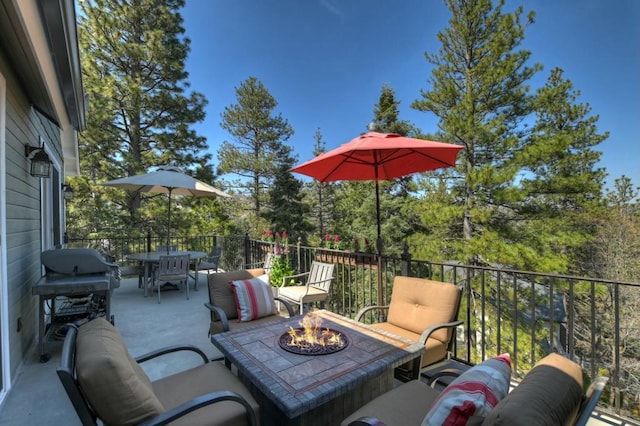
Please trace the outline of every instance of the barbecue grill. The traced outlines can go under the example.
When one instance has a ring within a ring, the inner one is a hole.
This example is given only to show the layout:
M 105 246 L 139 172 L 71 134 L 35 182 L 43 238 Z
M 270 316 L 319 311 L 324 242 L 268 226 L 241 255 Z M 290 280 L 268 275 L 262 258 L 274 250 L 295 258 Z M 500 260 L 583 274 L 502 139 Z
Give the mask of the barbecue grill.
M 63 337 L 63 332 L 69 323 L 91 319 L 97 316 L 104 316 L 113 322 L 113 318 L 110 314 L 110 297 L 112 290 L 120 285 L 118 266 L 113 263 L 107 262 L 97 250 L 88 248 L 71 248 L 63 249 L 47 250 L 41 253 L 41 262 L 45 270 L 45 274 L 32 289 L 32 294 L 39 296 L 39 337 L 40 357 L 41 363 L 49 360 L 50 356 L 45 350 L 45 344 L 51 336 Z

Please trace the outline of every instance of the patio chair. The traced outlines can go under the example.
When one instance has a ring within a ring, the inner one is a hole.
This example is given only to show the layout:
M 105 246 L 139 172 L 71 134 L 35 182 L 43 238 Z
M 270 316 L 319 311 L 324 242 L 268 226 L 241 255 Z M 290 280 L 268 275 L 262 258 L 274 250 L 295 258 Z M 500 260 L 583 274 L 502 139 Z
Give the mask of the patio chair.
M 205 353 L 196 347 L 188 345 L 163 348 L 135 358 L 131 357 L 118 330 L 104 318 L 97 318 L 79 327 L 70 326 L 63 344 L 60 367 L 57 368 L 57 374 L 83 426 L 102 424 L 133 424 L 156 425 L 170 424 L 253 425 L 259 424 L 260 409 L 250 392 L 232 372 L 219 362 L 210 362 Z M 192 365 L 196 365 L 191 359 L 201 358 L 200 365 L 151 381 L 139 364 L 169 354 L 173 358 L 179 354 L 188 357 Z
M 212 272 L 210 271 L 218 272 L 219 265 L 222 254 L 222 246 L 214 246 L 208 256 L 204 258 L 196 264 L 196 273 L 202 270 L 206 270 L 208 275 Z
M 190 255 L 186 254 L 187 255 L 174 255 L 160 256 L 157 271 L 156 282 L 158 297 L 158 303 L 161 303 L 161 282 L 173 282 L 177 281 L 184 285 L 184 290 L 186 294 L 186 298 L 189 299 L 189 289 L 188 284 L 190 261 Z
M 454 381 L 455 385 L 440 391 L 421 380 L 413 380 L 398 386 L 372 400 L 342 421 L 341 426 L 379 426 L 404 424 L 408 425 L 435 424 L 434 417 L 448 413 L 457 414 L 456 420 L 462 422 L 467 414 L 471 415 L 468 424 L 487 425 L 563 425 L 586 426 L 599 400 L 608 378 L 598 376 L 583 394 L 583 376 L 581 367 L 569 359 L 556 353 L 552 353 L 541 359 L 507 395 L 498 398 L 497 404 L 484 397 L 485 389 L 481 392 L 477 386 L 465 388 L 464 383 L 471 384 L 482 376 L 481 369 L 487 370 L 486 360 L 480 370 L 474 367 L 461 374 Z M 496 380 L 496 374 L 485 374 L 486 386 L 491 386 Z
M 371 324 L 375 327 L 420 343 L 426 347 L 420 365 L 421 369 L 435 363 L 447 359 L 453 351 L 455 328 L 463 323 L 457 319 L 460 302 L 461 291 L 456 285 L 426 279 L 403 276 L 395 276 L 392 289 L 390 304 L 385 306 L 371 306 L 361 309 L 355 316 L 355 321 L 362 321 L 365 314 L 372 312 L 378 312 L 378 322 Z M 396 371 L 396 378 L 403 381 L 412 380 L 414 373 L 409 367 L 398 367 Z
M 334 264 L 325 263 L 314 261 L 311 264 L 309 272 L 283 277 L 282 285 L 278 290 L 278 296 L 300 306 L 299 307 L 301 315 L 304 311 L 304 304 L 321 302 L 325 304 L 329 296 L 330 286 L 333 278 Z M 289 286 L 291 280 L 295 280 L 298 285 Z M 307 277 L 304 282 L 298 280 L 303 277 Z
M 260 268 L 264 269 L 266 273 L 270 273 L 269 272 L 273 266 L 275 258 L 272 252 L 268 252 L 265 256 L 264 260 L 259 262 L 255 262 L 250 264 L 243 264 L 240 269 L 255 269 Z

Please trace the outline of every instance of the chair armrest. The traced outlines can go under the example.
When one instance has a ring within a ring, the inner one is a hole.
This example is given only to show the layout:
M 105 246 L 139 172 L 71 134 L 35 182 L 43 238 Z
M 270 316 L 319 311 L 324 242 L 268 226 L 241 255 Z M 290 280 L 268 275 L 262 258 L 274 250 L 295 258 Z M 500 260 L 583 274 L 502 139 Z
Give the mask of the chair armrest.
M 247 417 L 249 421 L 249 425 L 253 426 L 257 426 L 257 416 L 253 409 L 245 399 L 240 395 L 234 392 L 228 391 L 220 391 L 203 395 L 192 399 L 151 419 L 139 423 L 139 425 L 149 426 L 154 425 L 165 425 L 191 412 L 214 403 L 225 401 L 232 401 L 237 402 L 244 406 L 247 412 Z
M 283 278 L 281 287 L 285 287 L 286 281 L 293 278 L 297 278 L 309 275 L 309 272 L 304 272 L 306 273 L 302 273 L 288 276 L 284 276 Z
M 348 426 L 386 426 L 386 423 L 385 423 L 378 419 L 374 417 L 365 416 L 357 419 L 351 422 L 350 422 Z
M 276 300 L 284 304 L 288 312 L 288 314 L 290 318 L 296 315 L 290 303 L 286 300 L 282 298 L 278 297 L 274 297 L 274 300 Z
M 222 328 L 224 332 L 229 331 L 229 327 L 228 320 L 224 311 L 220 308 L 210 303 L 205 303 L 204 306 L 208 308 L 208 309 L 216 314 L 219 318 L 222 325 Z
M 427 340 L 433 332 L 443 328 L 454 328 L 458 326 L 463 324 L 463 321 L 459 320 L 454 321 L 446 323 L 437 324 L 428 328 L 422 333 L 418 342 L 422 345 L 425 345 Z
M 605 386 L 610 378 L 603 376 L 598 376 L 591 384 L 587 390 L 582 404 L 579 409 L 575 423 L 578 426 L 583 426 L 587 424 L 593 411 L 597 405 Z
M 142 355 L 135 358 L 136 362 L 141 363 L 146 361 L 163 355 L 177 352 L 182 351 L 189 351 L 197 353 L 203 359 L 204 363 L 208 363 L 209 361 L 208 357 L 202 350 L 197 347 L 190 345 L 181 345 L 177 346 L 174 346 L 162 348 L 156 350 Z
M 440 378 L 445 377 L 458 377 L 464 373 L 464 371 L 460 369 L 454 368 L 448 368 L 440 371 L 434 374 L 427 380 L 427 384 L 432 388 L 436 389 L 435 388 Z
M 356 315 L 354 319 L 356 321 L 360 322 L 362 316 L 366 313 L 373 310 L 387 310 L 389 309 L 389 305 L 384 306 L 380 306 L 376 305 L 377 306 L 370 306 L 362 308 Z

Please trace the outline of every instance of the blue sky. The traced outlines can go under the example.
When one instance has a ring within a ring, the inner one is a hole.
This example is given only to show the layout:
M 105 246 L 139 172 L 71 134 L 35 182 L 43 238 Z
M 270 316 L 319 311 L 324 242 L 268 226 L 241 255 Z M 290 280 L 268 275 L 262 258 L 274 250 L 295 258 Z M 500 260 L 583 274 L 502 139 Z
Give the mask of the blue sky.
M 182 12 L 186 34 L 191 40 L 191 51 L 186 65 L 192 89 L 204 94 L 209 101 L 206 120 L 195 127 L 206 138 L 217 165 L 217 148 L 223 140 L 233 141 L 220 125 L 223 108 L 237 102 L 235 89 L 250 76 L 258 78 L 278 102 L 277 112 L 289 121 L 296 133 L 286 143 L 293 147 L 299 163 L 311 159 L 315 132 L 319 127 L 329 151 L 366 130 L 384 83 L 388 83 L 395 91 L 400 104 L 400 118 L 411 121 L 426 133 L 436 131 L 437 120 L 432 114 L 413 110 L 410 105 L 427 86 L 431 71 L 423 52 L 435 53 L 440 47 L 436 34 L 448 25 L 449 11 L 440 0 L 188 0 Z M 600 165 L 607 169 L 609 185 L 624 173 L 640 186 L 640 15 L 640 2 L 636 0 L 527 0 L 507 0 L 506 11 L 521 5 L 536 12 L 536 22 L 527 28 L 523 47 L 532 51 L 532 61 L 542 63 L 544 68 L 530 83 L 533 90 L 542 86 L 552 68 L 559 66 L 581 94 L 577 102 L 590 104 L 593 115 L 599 115 L 598 130 L 611 132 L 609 138 L 596 148 L 603 152 Z

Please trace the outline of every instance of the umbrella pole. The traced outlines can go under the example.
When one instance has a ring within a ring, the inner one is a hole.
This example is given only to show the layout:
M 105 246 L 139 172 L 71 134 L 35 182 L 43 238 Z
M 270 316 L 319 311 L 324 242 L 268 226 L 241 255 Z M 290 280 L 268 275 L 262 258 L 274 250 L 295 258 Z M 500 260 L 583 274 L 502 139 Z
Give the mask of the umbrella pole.
M 383 288 L 382 253 L 382 248 L 383 244 L 381 235 L 380 214 L 379 184 L 378 177 L 377 167 L 376 166 L 375 177 L 376 203 L 377 236 L 376 245 L 378 254 L 377 259 L 377 268 L 378 290 L 378 306 L 383 306 Z
M 169 187 L 168 189 L 169 193 L 168 192 L 169 196 L 168 217 L 168 223 L 167 238 L 167 242 L 166 246 L 167 254 L 169 254 L 170 250 L 170 240 L 171 220 L 171 203 L 172 189 L 174 188 Z

